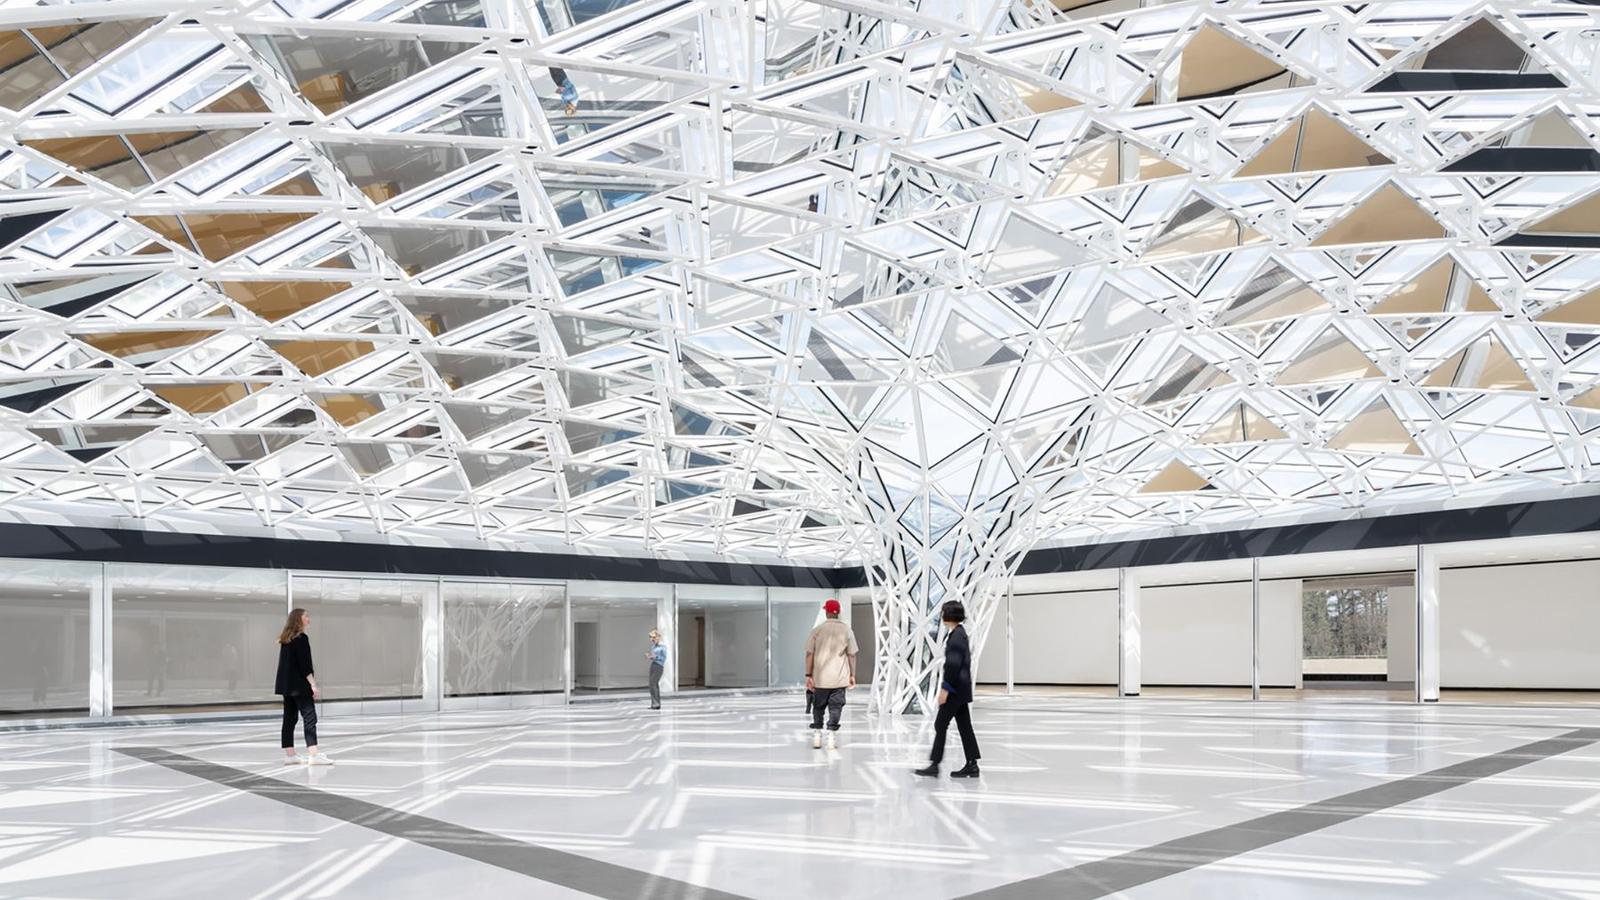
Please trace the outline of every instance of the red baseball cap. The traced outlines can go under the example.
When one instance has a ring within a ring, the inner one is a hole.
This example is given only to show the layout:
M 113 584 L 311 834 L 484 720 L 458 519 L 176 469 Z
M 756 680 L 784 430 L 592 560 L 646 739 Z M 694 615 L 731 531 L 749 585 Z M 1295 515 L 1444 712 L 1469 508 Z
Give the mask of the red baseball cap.
M 832 614 L 838 614 L 841 608 L 838 600 L 831 598 L 824 602 L 825 613 Z

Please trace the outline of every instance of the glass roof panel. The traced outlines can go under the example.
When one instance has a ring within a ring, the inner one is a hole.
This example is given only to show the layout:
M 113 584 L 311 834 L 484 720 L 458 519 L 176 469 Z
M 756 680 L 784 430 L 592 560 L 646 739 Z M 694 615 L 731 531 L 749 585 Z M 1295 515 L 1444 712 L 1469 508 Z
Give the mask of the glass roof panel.
M 1059 541 L 1352 513 L 1591 488 L 1600 380 L 1600 152 L 1592 74 L 1600 58 L 1586 17 L 1499 0 L 1281 9 L 1265 0 L 1112 5 L 1081 2 L 895 6 L 844 1 L 655 6 L 620 0 L 326 2 L 225 3 L 198 22 L 175 17 L 61 22 L 55 6 L 12 9 L 0 39 L 0 448 L 0 515 L 241 525 L 606 552 L 714 553 L 816 563 L 871 562 L 934 596 L 960 589 L 967 562 L 1005 556 L 1003 533 Z

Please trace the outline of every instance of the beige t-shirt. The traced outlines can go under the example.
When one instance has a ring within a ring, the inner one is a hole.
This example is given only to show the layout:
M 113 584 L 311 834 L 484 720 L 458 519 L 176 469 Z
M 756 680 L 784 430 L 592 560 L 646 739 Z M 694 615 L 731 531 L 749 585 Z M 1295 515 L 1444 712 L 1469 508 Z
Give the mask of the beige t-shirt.
M 812 655 L 813 684 L 819 688 L 839 688 L 848 687 L 853 673 L 851 658 L 858 653 L 858 645 L 851 628 L 840 620 L 830 619 L 814 628 L 807 639 L 806 652 Z

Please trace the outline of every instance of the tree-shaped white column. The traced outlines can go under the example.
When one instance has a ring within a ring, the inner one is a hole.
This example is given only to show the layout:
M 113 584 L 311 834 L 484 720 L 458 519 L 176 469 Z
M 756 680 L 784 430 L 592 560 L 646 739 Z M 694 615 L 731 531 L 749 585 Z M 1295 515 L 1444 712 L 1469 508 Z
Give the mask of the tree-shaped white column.
M 1036 541 L 1035 521 L 1042 504 L 1064 480 L 1062 448 L 1074 442 L 1082 425 L 1040 437 L 1025 434 L 1028 429 L 988 428 L 964 447 L 923 468 L 907 466 L 888 452 L 864 441 L 849 473 L 854 496 L 871 525 L 873 539 L 863 542 L 876 631 L 874 700 L 879 709 L 899 713 L 932 711 L 943 658 L 939 626 L 942 603 L 957 599 L 965 606 L 975 669 L 1007 587 L 1025 553 Z

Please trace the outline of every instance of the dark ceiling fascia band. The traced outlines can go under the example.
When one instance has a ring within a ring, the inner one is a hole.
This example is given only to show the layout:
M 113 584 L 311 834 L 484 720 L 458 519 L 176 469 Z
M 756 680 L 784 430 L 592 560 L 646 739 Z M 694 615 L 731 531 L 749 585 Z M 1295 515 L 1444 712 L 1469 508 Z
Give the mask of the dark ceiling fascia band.
M 1520 503 L 1252 529 L 1051 548 L 1038 548 L 1028 553 L 1017 572 L 1022 575 L 1191 563 L 1456 542 L 1600 531 L 1600 495 Z
M 834 568 L 401 545 L 7 523 L 0 523 L 0 557 L 77 561 L 271 568 L 437 576 L 609 581 L 844 589 L 867 586 L 863 567 Z M 1026 554 L 1017 574 L 1026 575 L 1177 564 L 1600 531 L 1600 495 L 1511 504 L 1064 547 L 1038 548 Z
M 72 561 L 171 564 L 437 576 L 707 584 L 835 589 L 860 576 L 860 570 L 688 560 L 549 553 L 242 536 L 211 535 L 87 527 L 0 523 L 0 557 Z

